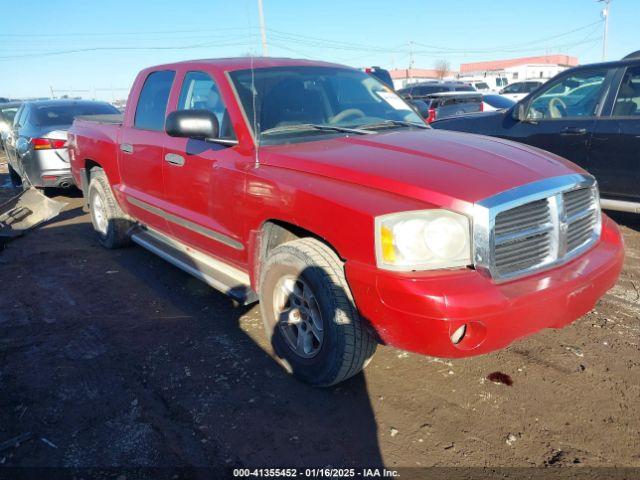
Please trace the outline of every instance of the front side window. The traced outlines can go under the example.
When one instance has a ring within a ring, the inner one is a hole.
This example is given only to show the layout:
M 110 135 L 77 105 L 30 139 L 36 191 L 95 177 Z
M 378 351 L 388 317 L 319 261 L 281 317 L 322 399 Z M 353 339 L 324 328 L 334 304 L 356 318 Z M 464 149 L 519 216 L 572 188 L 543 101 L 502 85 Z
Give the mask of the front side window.
M 527 82 L 525 85 L 525 89 L 526 93 L 529 93 L 533 91 L 538 88 L 541 84 L 540 82 Z
M 287 66 L 229 72 L 250 126 L 263 143 L 286 143 L 309 140 L 310 136 L 319 137 L 335 135 L 372 133 L 379 128 L 425 128 L 425 123 L 413 109 L 398 95 L 375 78 L 357 70 L 333 67 Z
M 510 94 L 514 94 L 521 93 L 522 89 L 522 84 L 518 83 L 513 84 L 509 85 L 503 90 L 503 93 Z
M 135 128 L 147 130 L 163 131 L 167 104 L 171 88 L 175 75 L 175 71 L 157 71 L 149 74 L 140 93 L 136 109 L 134 124 Z
M 219 137 L 225 139 L 235 139 L 235 135 L 233 130 L 227 109 L 223 102 L 217 85 L 210 75 L 204 72 L 195 71 L 186 73 L 182 86 L 178 104 L 178 109 L 183 110 L 207 110 L 214 114 L 218 120 L 219 130 Z
M 640 67 L 635 67 L 633 68 L 629 68 L 625 74 L 621 83 L 613 110 L 613 116 L 640 116 Z
M 607 70 L 594 70 L 592 71 L 584 71 L 569 75 L 549 84 L 533 98 L 530 104 L 527 117 L 534 120 L 545 119 L 574 118 L 594 116 L 601 97 Z

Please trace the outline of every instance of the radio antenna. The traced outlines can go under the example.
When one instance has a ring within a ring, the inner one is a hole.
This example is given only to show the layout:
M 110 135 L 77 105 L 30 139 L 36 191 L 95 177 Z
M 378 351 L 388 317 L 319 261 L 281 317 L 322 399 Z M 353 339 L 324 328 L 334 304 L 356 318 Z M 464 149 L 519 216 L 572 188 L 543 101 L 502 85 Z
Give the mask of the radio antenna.
M 260 133 L 257 126 L 257 113 L 256 108 L 257 100 L 256 102 L 257 93 L 255 83 L 254 60 L 254 55 L 252 55 L 250 60 L 251 78 L 252 103 L 253 117 L 253 130 L 255 138 L 255 145 L 256 143 L 255 151 L 254 168 L 259 168 L 260 164 L 259 156 L 260 140 Z

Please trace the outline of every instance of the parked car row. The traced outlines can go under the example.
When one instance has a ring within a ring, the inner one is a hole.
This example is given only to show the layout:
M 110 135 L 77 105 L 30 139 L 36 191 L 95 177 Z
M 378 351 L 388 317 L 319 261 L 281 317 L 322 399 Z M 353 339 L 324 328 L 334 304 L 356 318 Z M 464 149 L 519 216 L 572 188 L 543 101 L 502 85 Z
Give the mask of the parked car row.
M 630 56 L 620 61 L 579 66 L 561 73 L 507 110 L 443 119 L 432 124 L 434 128 L 460 131 L 500 137 L 531 145 L 554 153 L 573 162 L 593 174 L 598 181 L 604 208 L 640 213 L 640 102 L 640 54 Z
M 45 100 L 41 101 L 26 101 L 19 104 L 0 104 L 0 112 L 5 121 L 1 138 L 8 160 L 8 167 L 11 180 L 15 186 L 23 184 L 38 187 L 51 187 L 68 188 L 74 185 L 71 174 L 67 148 L 67 132 L 76 117 L 84 115 L 109 114 L 119 114 L 118 110 L 108 103 L 82 100 Z
M 494 93 L 478 91 L 476 86 L 461 82 L 426 82 L 408 86 L 397 91 L 404 99 L 411 102 L 422 101 L 426 104 L 427 112 L 424 116 L 428 123 L 440 119 L 482 111 L 491 111 L 501 109 L 510 108 L 515 102 L 505 97 Z
M 69 154 L 75 183 L 81 186 L 99 242 L 107 248 L 117 248 L 133 241 L 243 303 L 260 302 L 265 331 L 278 359 L 298 378 L 313 385 L 330 386 L 353 376 L 366 366 L 380 342 L 406 350 L 442 357 L 464 357 L 493 351 L 544 328 L 561 328 L 586 313 L 616 281 L 623 262 L 622 240 L 616 224 L 601 213 L 595 179 L 580 168 L 552 154 L 514 142 L 430 128 L 400 95 L 363 71 L 334 64 L 293 59 L 241 58 L 173 63 L 142 70 L 135 81 L 123 116 L 78 117 L 68 133 Z

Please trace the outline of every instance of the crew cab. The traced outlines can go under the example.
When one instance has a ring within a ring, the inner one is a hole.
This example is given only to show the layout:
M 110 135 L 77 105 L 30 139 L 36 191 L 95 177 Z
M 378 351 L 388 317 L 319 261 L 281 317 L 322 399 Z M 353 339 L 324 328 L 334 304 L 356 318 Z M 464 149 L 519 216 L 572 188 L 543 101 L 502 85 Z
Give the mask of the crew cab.
M 488 353 L 544 328 L 559 328 L 583 316 L 616 281 L 622 266 L 623 248 L 617 225 L 599 211 L 597 182 L 583 170 L 558 156 L 508 141 L 431 129 L 399 95 L 365 72 L 334 64 L 293 59 L 241 58 L 174 63 L 145 69 L 136 78 L 123 116 L 76 119 L 68 135 L 73 176 L 84 192 L 99 243 L 113 249 L 133 241 L 245 304 L 259 301 L 266 332 L 277 357 L 298 378 L 313 385 L 330 386 L 358 373 L 368 363 L 379 342 L 423 354 L 454 358 Z
M 597 179 L 602 195 L 602 206 L 607 209 L 640 213 L 640 161 L 637 153 L 640 148 L 640 55 L 633 54 L 620 61 L 584 65 L 567 70 L 556 76 L 542 87 L 507 110 L 447 119 L 433 123 L 434 128 L 489 135 L 517 141 L 547 150 L 568 159 L 591 173 Z

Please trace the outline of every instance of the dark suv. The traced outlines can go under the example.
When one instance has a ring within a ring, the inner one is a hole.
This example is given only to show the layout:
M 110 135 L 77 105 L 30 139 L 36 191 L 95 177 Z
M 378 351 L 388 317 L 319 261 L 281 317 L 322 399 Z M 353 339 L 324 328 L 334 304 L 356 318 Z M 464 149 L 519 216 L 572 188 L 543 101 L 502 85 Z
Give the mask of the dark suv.
M 595 175 L 598 181 L 605 208 L 640 213 L 640 162 L 638 154 L 640 150 L 640 57 L 633 55 L 620 61 L 586 65 L 573 68 L 563 72 L 506 111 L 486 112 L 480 114 L 437 121 L 432 124 L 434 128 L 453 130 L 490 135 L 518 141 L 548 150 L 572 161 Z

